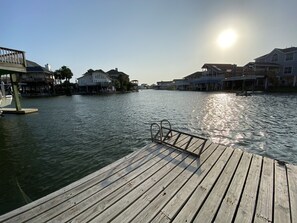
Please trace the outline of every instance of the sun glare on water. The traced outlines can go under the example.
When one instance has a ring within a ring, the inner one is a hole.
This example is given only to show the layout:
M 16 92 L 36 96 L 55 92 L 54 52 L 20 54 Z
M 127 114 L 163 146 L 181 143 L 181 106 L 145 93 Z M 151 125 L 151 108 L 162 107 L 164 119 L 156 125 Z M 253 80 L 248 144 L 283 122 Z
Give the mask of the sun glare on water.
M 224 48 L 229 48 L 235 44 L 237 39 L 237 35 L 235 31 L 232 29 L 227 29 L 223 31 L 219 34 L 219 35 L 217 39 L 217 43 L 221 48 L 226 49 Z

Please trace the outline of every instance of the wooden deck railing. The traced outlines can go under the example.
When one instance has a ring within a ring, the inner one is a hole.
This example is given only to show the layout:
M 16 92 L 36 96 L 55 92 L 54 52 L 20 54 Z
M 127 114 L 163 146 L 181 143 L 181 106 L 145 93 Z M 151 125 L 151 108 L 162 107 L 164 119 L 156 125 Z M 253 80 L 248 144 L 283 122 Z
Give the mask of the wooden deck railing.
M 0 47 L 0 62 L 9 64 L 13 64 L 24 65 L 22 66 L 26 67 L 25 53 L 22 51 Z

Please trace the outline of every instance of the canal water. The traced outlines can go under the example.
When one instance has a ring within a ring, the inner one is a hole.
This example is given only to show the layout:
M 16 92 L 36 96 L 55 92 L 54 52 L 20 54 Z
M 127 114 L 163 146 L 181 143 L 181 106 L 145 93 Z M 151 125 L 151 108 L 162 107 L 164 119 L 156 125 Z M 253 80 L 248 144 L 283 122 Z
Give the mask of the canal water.
M 292 163 L 297 164 L 297 95 L 291 94 L 258 94 L 248 97 L 239 97 L 234 94 L 218 93 L 166 91 L 144 90 L 137 93 L 122 94 L 101 96 L 83 96 L 77 95 L 69 97 L 65 96 L 46 98 L 40 98 L 22 99 L 23 107 L 35 107 L 39 108 L 39 113 L 22 116 L 8 115 L 0 119 L 0 215 L 48 194 L 101 168 L 126 155 L 146 145 L 150 140 L 150 123 L 164 119 L 170 120 L 174 128 L 191 133 L 208 137 L 217 143 L 244 149 L 251 152 Z

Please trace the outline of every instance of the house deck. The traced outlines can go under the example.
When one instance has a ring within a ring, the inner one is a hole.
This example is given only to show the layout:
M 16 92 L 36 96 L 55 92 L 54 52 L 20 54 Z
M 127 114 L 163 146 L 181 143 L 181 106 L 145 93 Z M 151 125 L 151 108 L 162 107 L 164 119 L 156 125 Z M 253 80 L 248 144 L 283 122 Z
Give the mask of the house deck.
M 137 151 L 72 184 L 34 202 L 1 216 L 0 222 L 131 222 L 247 222 L 297 222 L 297 166 L 280 162 L 275 160 L 217 144 L 197 138 L 189 139 L 190 135 L 174 135 L 166 140 L 169 144 L 174 141 L 176 146 L 185 147 L 191 152 L 180 150 L 164 144 L 152 143 Z

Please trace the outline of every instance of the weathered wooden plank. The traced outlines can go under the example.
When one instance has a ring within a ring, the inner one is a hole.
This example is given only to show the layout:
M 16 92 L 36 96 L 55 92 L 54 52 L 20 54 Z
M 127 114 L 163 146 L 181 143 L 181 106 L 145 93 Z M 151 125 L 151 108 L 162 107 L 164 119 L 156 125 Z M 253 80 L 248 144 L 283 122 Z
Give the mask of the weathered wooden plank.
M 197 160 L 184 171 L 167 187 L 151 202 L 131 221 L 138 223 L 143 222 L 150 222 L 158 213 L 162 208 L 192 177 L 197 184 L 197 180 L 202 179 L 201 169 L 205 169 L 205 165 L 211 166 L 218 158 L 220 154 L 220 151 L 214 152 L 215 148 L 207 150 L 199 159 L 197 156 Z M 196 167 L 196 170 L 192 167 Z M 154 188 L 151 189 L 154 190 Z
M 208 140 L 205 142 L 206 141 L 202 142 L 202 143 L 195 151 L 195 153 L 198 153 L 196 154 L 200 153 L 200 156 L 204 151 L 205 153 L 205 151 L 208 147 L 208 146 L 213 144 L 214 146 L 215 144 L 220 150 L 220 148 L 224 148 L 225 146 L 218 147 L 220 145 L 215 143 L 214 143 L 209 140 Z
M 169 218 L 162 210 L 156 215 L 158 216 L 153 217 L 155 218 L 151 220 L 150 223 L 167 223 L 171 222 L 170 216 Z
M 200 139 L 196 139 L 194 143 L 190 144 L 190 145 L 187 150 L 187 151 L 194 152 L 192 151 L 197 151 L 199 152 L 202 147 L 202 146 L 204 142 L 204 140 Z
M 274 173 L 274 162 L 271 158 L 264 157 L 260 184 L 257 202 L 256 210 L 254 218 L 255 223 L 256 222 L 272 222 L 273 218 L 273 195 L 274 179 L 273 181 Z
M 106 209 L 118 200 L 149 178 L 155 175 L 161 176 L 161 174 L 165 174 L 171 169 L 168 165 L 171 161 L 173 159 L 181 153 L 178 151 L 173 151 L 175 152 L 162 159 L 159 161 L 154 165 L 150 168 L 147 169 L 142 173 L 136 177 L 129 181 L 123 181 L 122 179 L 115 184 L 113 184 L 96 193 L 87 199 L 73 207 L 69 209 L 53 219 L 51 220 L 59 222 L 62 221 L 67 221 L 72 219 L 78 222 L 82 222 L 91 219 Z
M 175 137 L 172 137 L 168 140 L 164 141 L 165 144 L 170 144 L 168 145 L 174 146 L 179 148 L 183 146 L 183 145 L 187 143 L 187 140 L 189 137 L 190 136 L 180 133 L 179 134 L 174 136 Z
M 176 146 L 181 148 L 182 146 L 186 144 L 189 138 L 189 136 L 184 134 L 181 134 L 181 135 L 175 145 Z
M 286 168 L 284 163 L 281 163 L 276 161 L 275 164 L 275 179 L 274 200 L 274 222 L 279 223 L 286 222 L 290 222 L 290 212 L 289 195 L 287 179 Z
M 149 212 L 148 214 L 146 207 L 154 201 L 159 195 L 164 196 L 168 195 L 167 194 L 168 190 L 167 188 L 172 184 L 176 185 L 174 187 L 180 188 L 183 184 L 192 174 L 196 172 L 200 165 L 200 164 L 201 163 L 196 161 L 197 157 L 196 157 L 189 162 L 191 162 L 184 170 L 183 168 L 185 167 L 180 168 L 181 170 L 176 176 L 176 178 L 170 178 L 169 180 L 174 179 L 168 184 L 170 185 L 163 184 L 167 182 L 167 179 L 165 178 L 152 187 L 135 202 L 116 218 L 112 221 L 115 222 L 119 222 L 117 223 L 125 222 L 129 222 L 134 219 L 135 223 L 136 222 L 141 222 L 141 219 L 145 221 L 148 216 Z M 141 211 L 144 214 L 139 216 L 137 217 L 139 218 L 133 219 L 138 216 Z
M 112 174 L 128 166 L 132 163 L 134 163 L 151 155 L 154 151 L 158 151 L 162 146 L 152 143 L 137 151 L 136 151 L 95 172 L 81 179 L 46 196 L 30 203 L 24 206 L 10 212 L 1 216 L 0 215 L 0 220 L 2 221 L 10 219 L 16 216 L 20 219 L 26 219 L 24 215 L 29 215 L 32 217 L 38 214 L 45 209 L 40 208 L 40 205 L 45 204 L 53 199 L 56 199 L 59 195 L 62 201 L 63 200 L 73 194 L 72 190 L 76 190 L 78 187 L 89 186 L 92 180 L 99 177 L 103 178 Z M 11 222 L 18 221 L 12 219 Z M 48 207 L 50 208 L 50 204 Z
M 259 184 L 261 171 L 262 161 L 262 157 L 253 154 L 252 161 L 248 174 L 246 182 L 244 186 L 244 190 L 239 204 L 235 219 L 235 222 L 242 223 L 248 223 L 252 222 L 254 214 L 254 210 L 256 205 L 256 201 Z
M 84 200 L 88 198 L 104 188 L 108 187 L 115 182 L 117 182 L 116 186 L 120 186 L 119 181 L 124 182 L 128 181 L 136 175 L 142 173 L 146 169 L 150 167 L 156 163 L 161 158 L 165 157 L 169 154 L 171 154 L 174 150 L 167 148 L 160 147 L 162 148 L 153 152 L 154 156 L 151 156 L 151 159 L 144 161 L 140 160 L 131 165 L 127 168 L 123 169 L 112 175 L 106 178 L 101 181 L 99 181 L 92 186 L 82 191 L 78 190 L 70 199 L 63 200 L 56 205 L 51 204 L 56 203 L 55 199 L 51 201 L 50 206 L 52 208 L 48 208 L 48 203 L 40 205 L 39 208 L 43 211 L 33 218 L 32 214 L 29 215 L 19 216 L 14 220 L 24 221 L 30 219 L 31 222 L 40 222 L 49 220 L 56 216 L 60 214 Z
M 191 142 L 193 137 L 189 136 L 190 135 L 185 135 L 186 137 L 184 139 L 184 143 L 178 147 L 180 147 L 180 148 L 185 150 L 188 145 L 189 147 L 189 140 Z
M 173 143 L 176 139 L 178 137 L 178 133 L 174 131 L 172 131 L 172 136 L 170 137 L 168 137 L 163 140 L 164 142 Z
M 244 152 L 244 153 L 237 169 L 235 175 L 233 179 L 226 195 L 220 207 L 217 215 L 215 219 L 215 223 L 226 222 L 232 222 L 236 209 L 240 199 L 241 193 L 242 193 L 245 181 L 250 165 L 252 157 L 252 155 L 248 153 Z
M 291 215 L 292 221 L 293 223 L 297 223 L 297 166 L 286 164 L 287 168 L 287 172 L 289 188 L 290 204 Z
M 192 176 L 189 180 L 170 200 L 163 208 L 153 220 L 153 222 L 158 222 L 157 219 L 161 218 L 166 222 L 170 222 L 177 214 L 183 205 L 189 198 L 195 190 L 199 184 L 204 178 L 215 164 L 221 155 L 224 151 L 224 149 L 219 149 L 217 144 L 211 144 L 209 148 L 203 153 L 201 155 L 201 160 L 205 155 L 203 154 L 207 154 L 208 150 L 210 152 L 214 151 L 210 158 L 203 164 L 197 173 Z
M 226 148 L 226 149 L 220 158 L 203 180 L 195 190 L 194 192 L 186 203 L 173 221 L 174 222 L 190 222 L 194 218 L 197 211 L 200 208 L 208 194 L 211 190 L 215 183 L 221 172 L 224 168 L 228 161 L 233 151 L 231 148 Z
M 189 136 L 187 140 L 187 143 L 182 146 L 181 148 L 185 150 L 189 147 L 193 140 L 194 142 L 195 140 L 196 139 L 192 136 Z
M 222 200 L 223 200 L 225 192 L 226 192 L 235 172 L 242 156 L 243 152 L 239 150 L 234 150 L 234 151 L 230 159 L 227 164 L 213 188 L 206 199 L 206 200 L 197 214 L 193 222 L 201 222 L 202 219 L 204 223 L 208 222 L 212 222 L 219 207 Z
M 153 183 L 150 184 L 146 182 L 140 186 L 135 190 L 134 190 L 122 199 L 120 200 L 104 212 L 92 220 L 92 222 L 97 222 L 99 221 L 104 222 L 112 220 L 115 221 L 114 217 L 115 218 L 120 215 L 119 221 L 124 222 L 128 222 L 125 220 L 133 216 L 133 213 L 138 211 L 138 210 L 143 208 L 143 204 L 139 204 L 135 209 L 127 211 L 127 209 L 130 205 L 139 200 L 140 196 L 143 203 L 146 201 L 150 202 L 160 192 L 157 190 L 163 190 L 163 188 L 167 186 L 173 180 L 189 165 L 196 159 L 192 156 L 189 156 L 183 153 L 180 155 L 170 163 L 167 165 L 172 165 L 173 167 L 171 171 L 167 173 L 164 177 L 155 179 Z M 155 185 L 155 189 L 152 193 L 144 194 Z

